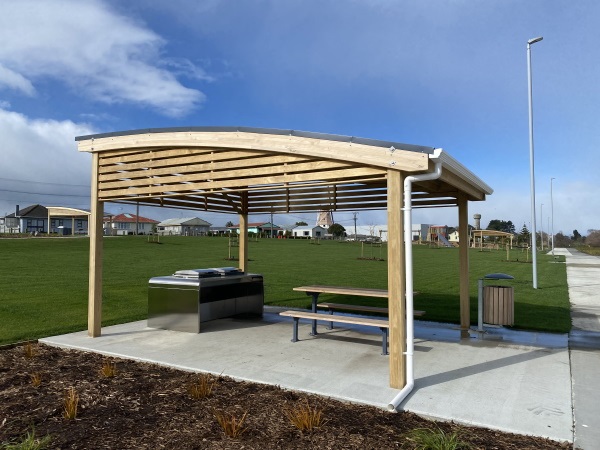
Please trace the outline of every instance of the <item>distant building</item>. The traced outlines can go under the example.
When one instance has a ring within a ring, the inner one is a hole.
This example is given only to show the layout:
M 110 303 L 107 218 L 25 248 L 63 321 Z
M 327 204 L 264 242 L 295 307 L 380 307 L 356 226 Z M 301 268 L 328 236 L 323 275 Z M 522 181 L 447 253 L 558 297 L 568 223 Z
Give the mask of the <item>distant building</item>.
M 123 213 L 116 215 L 105 215 L 103 219 L 105 234 L 110 235 L 120 235 L 137 234 L 150 234 L 154 232 L 154 227 L 160 222 L 155 220 L 127 213 Z
M 37 204 L 21 209 L 17 204 L 15 212 L 7 215 L 3 218 L 0 228 L 0 232 L 5 233 L 56 233 L 65 235 L 84 234 L 88 234 L 88 220 L 90 212 L 78 209 L 66 207 L 47 207 Z
M 320 226 L 326 230 L 328 230 L 334 223 L 333 219 L 333 215 L 331 211 L 319 211 L 317 215 L 317 217 L 316 226 Z
M 256 223 L 248 223 L 248 233 L 260 234 L 265 235 L 271 235 L 276 236 L 285 232 L 283 228 L 269 222 L 269 223 L 258 222 Z M 227 227 L 227 228 L 239 234 L 239 224 Z
M 292 236 L 295 238 L 299 237 L 300 238 L 324 238 L 326 234 L 326 229 L 320 226 L 316 226 L 312 227 L 308 226 L 297 226 L 292 229 Z
M 427 240 L 428 231 L 430 226 L 429 224 L 412 224 L 411 230 L 412 236 L 413 241 L 423 241 Z
M 453 242 L 459 242 L 459 235 L 458 230 L 456 230 L 448 234 L 448 241 Z
M 156 227 L 158 235 L 173 235 L 190 236 L 207 235 L 212 224 L 204 220 L 197 217 L 193 217 L 191 218 L 178 218 L 168 219 L 159 223 Z

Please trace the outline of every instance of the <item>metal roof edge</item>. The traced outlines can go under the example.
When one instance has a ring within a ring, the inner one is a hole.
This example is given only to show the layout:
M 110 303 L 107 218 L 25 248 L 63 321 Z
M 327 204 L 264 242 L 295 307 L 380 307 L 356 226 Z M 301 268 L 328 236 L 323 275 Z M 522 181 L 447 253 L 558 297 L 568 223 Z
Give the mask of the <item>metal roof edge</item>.
M 450 170 L 479 188 L 487 195 L 491 195 L 493 193 L 493 189 L 471 171 L 442 149 L 437 147 L 434 152 L 430 155 L 430 159 L 440 159 L 443 166 L 449 168 Z
M 152 128 L 94 134 L 75 137 L 75 141 L 82 141 L 92 139 L 142 134 L 176 132 L 237 132 L 280 135 L 285 135 L 333 141 L 353 143 L 372 146 L 388 148 L 393 147 L 397 149 L 430 154 L 434 152 L 434 147 L 425 146 L 373 139 L 350 136 L 294 130 L 265 128 L 225 126 L 197 126 L 194 127 Z

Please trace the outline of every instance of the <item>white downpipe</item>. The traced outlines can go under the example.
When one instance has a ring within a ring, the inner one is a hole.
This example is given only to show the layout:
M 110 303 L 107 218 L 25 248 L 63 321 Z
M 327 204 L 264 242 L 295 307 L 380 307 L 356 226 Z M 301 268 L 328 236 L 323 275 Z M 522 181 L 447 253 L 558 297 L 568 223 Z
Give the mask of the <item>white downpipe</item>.
M 412 246 L 412 182 L 432 180 L 439 178 L 442 172 L 442 162 L 439 157 L 443 149 L 435 149 L 434 154 L 429 156 L 435 163 L 435 167 L 434 172 L 419 175 L 407 176 L 404 181 L 404 206 L 402 210 L 404 213 L 404 240 L 405 262 L 406 332 L 406 384 L 398 394 L 392 399 L 388 405 L 388 411 L 396 411 L 401 402 L 405 399 L 412 390 L 414 386 L 414 370 L 413 365 L 414 343 L 414 320 L 413 269 Z

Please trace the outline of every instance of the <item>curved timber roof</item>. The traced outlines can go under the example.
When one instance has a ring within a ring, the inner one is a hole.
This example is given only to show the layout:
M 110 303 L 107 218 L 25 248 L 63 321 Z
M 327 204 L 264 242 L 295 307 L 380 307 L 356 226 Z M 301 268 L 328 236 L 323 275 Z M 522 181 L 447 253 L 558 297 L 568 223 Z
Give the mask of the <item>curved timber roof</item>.
M 334 210 L 385 209 L 387 204 L 387 171 L 400 171 L 406 175 L 429 172 L 433 169 L 432 159 L 442 160 L 442 177 L 437 180 L 413 184 L 413 207 L 455 206 L 460 195 L 471 201 L 483 200 L 493 191 L 490 187 L 444 151 L 430 147 L 360 138 L 298 131 L 234 127 L 191 127 L 137 130 L 76 137 L 79 151 L 92 153 L 97 160 L 98 172 L 93 174 L 93 182 L 97 189 L 98 201 L 122 202 L 207 211 L 254 214 L 272 212 L 277 213 Z

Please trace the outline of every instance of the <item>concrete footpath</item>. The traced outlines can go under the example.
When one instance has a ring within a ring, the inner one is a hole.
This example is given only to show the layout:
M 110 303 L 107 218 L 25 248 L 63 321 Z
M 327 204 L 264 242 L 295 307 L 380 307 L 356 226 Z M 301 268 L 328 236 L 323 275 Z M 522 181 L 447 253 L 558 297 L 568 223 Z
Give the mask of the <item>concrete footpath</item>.
M 555 249 L 555 254 L 561 254 L 566 256 L 567 276 L 571 306 L 572 330 L 569 336 L 569 346 L 573 403 L 574 437 L 574 447 L 586 450 L 600 449 L 600 390 L 598 386 L 598 376 L 600 372 L 600 258 L 588 255 L 572 249 Z

